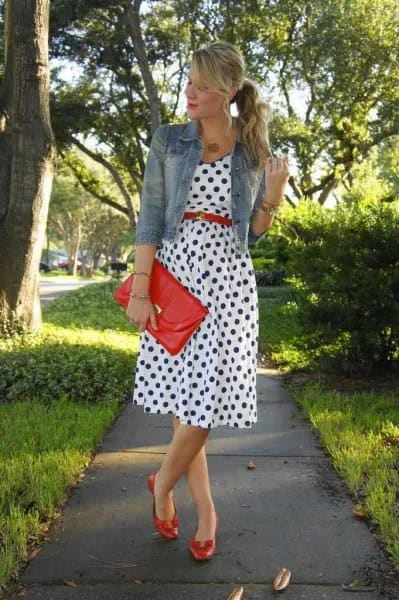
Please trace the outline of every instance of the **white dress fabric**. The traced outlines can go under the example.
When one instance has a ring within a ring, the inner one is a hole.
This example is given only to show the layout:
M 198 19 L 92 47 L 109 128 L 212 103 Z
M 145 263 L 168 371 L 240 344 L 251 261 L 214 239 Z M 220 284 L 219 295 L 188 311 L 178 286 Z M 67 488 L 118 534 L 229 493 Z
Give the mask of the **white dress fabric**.
M 227 426 L 238 428 L 250 428 L 257 420 L 256 391 L 256 372 L 258 341 L 258 301 L 254 270 L 249 251 L 243 253 L 235 248 L 232 226 L 198 219 L 183 219 L 176 240 L 164 240 L 154 256 L 208 308 L 209 312 L 196 331 L 178 354 L 172 355 L 146 331 L 141 332 L 140 342 L 134 378 L 133 403 L 144 407 L 145 413 L 174 414 L 181 423 L 208 428 Z M 200 162 L 195 172 L 185 211 L 203 210 L 231 218 L 231 154 L 210 163 Z

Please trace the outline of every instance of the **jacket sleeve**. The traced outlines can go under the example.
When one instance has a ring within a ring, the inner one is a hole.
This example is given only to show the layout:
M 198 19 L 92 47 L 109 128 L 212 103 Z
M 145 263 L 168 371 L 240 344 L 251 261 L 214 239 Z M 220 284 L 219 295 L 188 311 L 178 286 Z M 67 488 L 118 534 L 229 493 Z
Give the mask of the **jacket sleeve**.
M 167 130 L 168 125 L 164 124 L 157 128 L 153 135 L 146 163 L 142 190 L 140 196 L 140 210 L 135 233 L 135 244 L 153 244 L 160 245 L 163 235 L 165 216 L 164 162 Z
M 248 244 L 255 244 L 261 239 L 266 236 L 268 230 L 259 235 L 255 234 L 252 228 L 251 223 L 253 218 L 260 207 L 263 198 L 265 194 L 265 173 L 263 173 L 260 183 L 256 198 L 251 214 L 249 222 L 248 239 Z

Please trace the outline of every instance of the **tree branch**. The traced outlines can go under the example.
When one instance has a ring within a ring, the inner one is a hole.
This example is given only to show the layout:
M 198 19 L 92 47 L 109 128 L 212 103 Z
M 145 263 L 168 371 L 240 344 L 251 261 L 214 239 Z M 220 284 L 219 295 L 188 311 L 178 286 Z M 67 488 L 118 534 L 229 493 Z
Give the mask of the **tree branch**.
M 145 89 L 147 94 L 151 118 L 151 127 L 153 133 L 161 123 L 160 105 L 157 88 L 153 79 L 150 66 L 148 60 L 144 41 L 141 29 L 140 14 L 139 15 L 141 0 L 134 0 L 132 5 L 129 0 L 125 5 L 124 9 L 130 29 L 130 34 L 133 44 L 133 48 L 143 80 Z
M 113 200 L 110 196 L 104 193 L 101 194 L 90 185 L 90 182 L 83 178 L 81 173 L 77 167 L 70 161 L 68 159 L 65 153 L 61 150 L 58 150 L 61 156 L 70 169 L 74 174 L 83 188 L 87 191 L 92 195 L 101 201 L 101 203 L 107 205 L 128 216 L 128 210 L 125 206 L 121 205 Z
M 86 147 L 79 140 L 73 136 L 70 136 L 71 142 L 79 148 L 83 152 L 91 158 L 103 166 L 109 171 L 117 185 L 122 195 L 125 200 L 128 211 L 129 219 L 133 228 L 136 226 L 137 220 L 131 197 L 120 175 L 114 166 L 102 156 L 93 152 Z

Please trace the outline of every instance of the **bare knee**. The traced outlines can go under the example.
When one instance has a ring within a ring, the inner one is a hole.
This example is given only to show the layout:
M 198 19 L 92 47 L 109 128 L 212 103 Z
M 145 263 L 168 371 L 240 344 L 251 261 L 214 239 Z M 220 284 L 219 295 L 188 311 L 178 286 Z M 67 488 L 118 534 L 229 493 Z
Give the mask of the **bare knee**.
M 177 415 L 172 415 L 172 422 L 173 430 L 175 431 L 180 427 L 182 427 L 187 430 L 190 430 L 202 437 L 206 440 L 209 435 L 211 429 L 207 428 L 203 428 L 199 426 L 196 426 L 189 424 L 180 423 L 180 420 L 175 416 Z

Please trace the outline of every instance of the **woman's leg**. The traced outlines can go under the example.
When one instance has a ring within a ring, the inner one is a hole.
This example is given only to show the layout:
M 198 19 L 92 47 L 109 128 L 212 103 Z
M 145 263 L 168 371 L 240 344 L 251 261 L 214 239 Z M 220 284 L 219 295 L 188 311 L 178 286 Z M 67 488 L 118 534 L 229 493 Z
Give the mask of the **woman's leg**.
M 177 418 L 173 417 L 174 435 L 170 446 L 155 481 L 156 513 L 161 520 L 170 520 L 174 513 L 174 508 L 171 490 L 181 475 L 185 473 L 190 486 L 190 490 L 197 508 L 198 520 L 198 530 L 195 539 L 202 540 L 209 539 L 213 536 L 216 524 L 216 517 L 210 488 L 208 471 L 205 450 L 205 443 L 209 433 L 209 429 L 180 424 Z
M 210 486 L 208 467 L 205 448 L 205 442 L 204 444 L 188 466 L 185 473 L 196 508 L 198 517 L 198 530 L 196 535 L 196 539 L 201 540 L 210 539 L 213 535 L 216 524 L 216 520 L 215 509 Z M 179 421 L 173 414 L 173 426 L 174 432 L 180 425 Z

